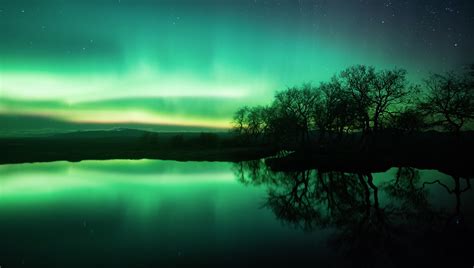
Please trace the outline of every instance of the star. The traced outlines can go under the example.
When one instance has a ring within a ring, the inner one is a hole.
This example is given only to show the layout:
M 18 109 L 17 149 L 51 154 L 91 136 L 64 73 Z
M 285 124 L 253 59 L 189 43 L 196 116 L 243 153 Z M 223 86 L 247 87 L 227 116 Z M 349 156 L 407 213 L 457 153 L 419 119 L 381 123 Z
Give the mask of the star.
M 453 13 L 455 10 L 454 9 L 450 7 L 446 7 L 445 10 L 450 13 Z

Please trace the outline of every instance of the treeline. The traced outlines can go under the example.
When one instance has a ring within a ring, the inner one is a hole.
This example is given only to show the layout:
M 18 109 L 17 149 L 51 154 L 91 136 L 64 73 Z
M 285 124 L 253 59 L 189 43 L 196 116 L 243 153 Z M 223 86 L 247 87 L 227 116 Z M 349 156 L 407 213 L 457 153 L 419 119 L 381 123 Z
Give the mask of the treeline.
M 155 149 L 164 149 L 203 148 L 216 148 L 220 147 L 227 146 L 229 142 L 227 137 L 219 137 L 219 135 L 215 133 L 205 133 L 175 134 L 172 135 L 154 132 L 146 132 L 139 138 L 138 142 L 140 146 L 146 149 L 152 148 Z
M 433 129 L 458 133 L 468 127 L 474 117 L 474 64 L 468 71 L 460 73 L 432 74 L 420 85 L 410 83 L 407 79 L 407 72 L 403 69 L 379 70 L 363 65 L 357 65 L 346 69 L 333 76 L 331 80 L 315 85 L 309 83 L 289 88 L 276 93 L 273 102 L 268 106 L 242 107 L 233 116 L 233 130 L 239 134 L 243 141 L 269 143 L 286 147 L 305 146 L 314 141 L 324 143 L 327 137 L 340 137 L 348 133 L 360 133 L 362 138 L 376 137 L 379 132 L 390 130 L 401 134 Z

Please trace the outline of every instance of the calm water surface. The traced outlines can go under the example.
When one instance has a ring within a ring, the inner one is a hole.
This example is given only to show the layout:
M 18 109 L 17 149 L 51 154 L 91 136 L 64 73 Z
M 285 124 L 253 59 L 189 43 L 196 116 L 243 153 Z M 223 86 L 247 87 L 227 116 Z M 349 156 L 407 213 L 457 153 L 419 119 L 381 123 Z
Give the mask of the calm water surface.
M 462 192 L 456 190 L 456 179 L 436 171 L 393 168 L 384 173 L 364 174 L 326 173 L 311 171 L 296 173 L 273 173 L 265 169 L 260 161 L 237 164 L 225 163 L 160 161 L 148 160 L 111 160 L 107 161 L 59 162 L 0 166 L 0 264 L 1 268 L 16 267 L 125 267 L 211 266 L 292 265 L 329 267 L 334 266 L 397 266 L 407 262 L 409 258 L 418 258 L 419 263 L 430 263 L 421 257 L 431 252 L 433 261 L 443 261 L 463 254 L 464 241 L 458 237 L 471 237 L 473 217 L 473 195 L 466 180 L 460 177 L 458 187 Z M 445 255 L 436 257 L 438 245 L 456 244 L 442 249 Z M 434 180 L 441 183 L 425 184 Z

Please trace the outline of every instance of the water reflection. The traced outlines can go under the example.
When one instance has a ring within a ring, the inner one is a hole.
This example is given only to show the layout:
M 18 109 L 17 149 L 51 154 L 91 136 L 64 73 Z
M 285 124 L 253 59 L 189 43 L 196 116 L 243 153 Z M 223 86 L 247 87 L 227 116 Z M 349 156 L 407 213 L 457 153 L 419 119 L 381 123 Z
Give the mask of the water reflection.
M 474 218 L 473 197 L 469 178 L 447 175 L 436 171 L 407 168 L 394 168 L 382 173 L 305 170 L 290 172 L 273 172 L 261 161 L 237 163 L 183 162 L 142 160 L 136 161 L 116 160 L 10 165 L 0 166 L 0 267 L 179 267 L 202 266 L 236 267 L 263 266 L 287 266 L 358 267 L 437 266 L 472 265 L 469 252 Z
M 324 233 L 305 234 L 296 230 L 285 228 L 273 219 L 271 211 L 261 210 L 258 204 L 265 193 L 264 189 L 246 187 L 235 179 L 230 163 L 156 161 L 148 160 L 131 161 L 121 160 L 107 161 L 85 161 L 77 163 L 62 162 L 0 166 L 0 267 L 208 267 L 246 267 L 254 265 L 277 265 L 292 259 L 304 252 L 320 252 L 311 256 L 317 258 L 319 263 L 329 262 L 331 258 L 330 252 L 319 247 Z M 301 263 L 308 260 L 302 258 L 291 263 Z
M 469 249 L 473 240 L 472 228 L 473 212 L 472 207 L 467 207 L 468 216 L 461 209 L 462 195 L 471 189 L 469 177 L 447 176 L 438 172 L 432 172 L 422 178 L 420 171 L 412 168 L 402 167 L 380 174 L 373 174 L 368 172 L 350 173 L 331 171 L 306 170 L 290 172 L 273 172 L 266 167 L 262 160 L 235 164 L 233 169 L 240 182 L 249 185 L 266 185 L 267 194 L 264 204 L 283 223 L 308 232 L 329 229 L 335 230 L 334 235 L 327 240 L 329 245 L 346 257 L 345 261 L 353 265 L 363 267 L 371 266 L 382 267 L 432 264 L 437 266 L 443 263 L 447 265 L 459 264 L 472 265 Z M 455 206 L 450 208 L 438 201 L 445 202 L 440 196 L 439 186 L 449 194 L 454 201 Z

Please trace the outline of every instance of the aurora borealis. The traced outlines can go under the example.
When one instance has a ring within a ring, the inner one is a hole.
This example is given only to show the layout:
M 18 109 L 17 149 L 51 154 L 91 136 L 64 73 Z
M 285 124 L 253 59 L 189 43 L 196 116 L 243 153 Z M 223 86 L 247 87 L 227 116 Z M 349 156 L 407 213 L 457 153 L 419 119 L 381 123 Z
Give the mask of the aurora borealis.
M 251 105 L 269 102 L 276 91 L 305 82 L 317 83 L 328 79 L 335 73 L 353 64 L 366 64 L 381 68 L 403 67 L 407 69 L 411 80 L 418 83 L 428 72 L 441 72 L 459 68 L 474 61 L 473 45 L 474 5 L 471 0 L 453 1 L 388 1 L 366 0 L 273 1 L 251 0 L 244 1 L 138 0 L 69 1 L 55 0 L 0 0 L 0 115 L 32 115 L 78 123 L 134 123 L 213 127 L 225 128 L 229 126 L 232 114 L 240 105 Z

